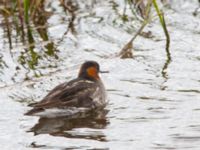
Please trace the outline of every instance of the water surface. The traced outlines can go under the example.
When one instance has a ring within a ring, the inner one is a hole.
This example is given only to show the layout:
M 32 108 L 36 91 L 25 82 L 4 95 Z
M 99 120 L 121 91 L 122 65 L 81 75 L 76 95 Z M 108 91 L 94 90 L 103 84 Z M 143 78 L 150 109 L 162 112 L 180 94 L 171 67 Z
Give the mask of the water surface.
M 193 13 L 198 6 L 198 2 L 194 0 L 190 1 L 188 0 L 177 2 L 172 2 L 170 7 L 163 7 L 168 28 L 171 36 L 171 43 L 170 50 L 172 60 L 168 61 L 165 49 L 165 37 L 157 18 L 149 25 L 145 28 L 145 32 L 151 31 L 152 37 L 148 39 L 140 35 L 134 42 L 134 58 L 126 59 L 121 59 L 117 57 L 108 57 L 118 52 L 128 41 L 139 27 L 139 22 L 134 19 L 124 22 L 120 19 L 119 14 L 123 11 L 125 4 L 120 1 L 108 1 L 96 2 L 88 0 L 88 3 L 82 1 L 74 2 L 74 13 L 66 15 L 64 10 L 57 1 L 49 1 L 45 7 L 45 11 L 54 13 L 47 17 L 45 27 L 41 26 L 43 30 L 38 32 L 36 26 L 38 25 L 33 25 L 33 32 L 34 42 L 24 45 L 17 35 L 13 34 L 11 37 L 12 43 L 12 50 L 7 37 L 7 33 L 3 24 L 0 28 L 0 103 L 1 107 L 0 112 L 0 147 L 5 150 L 16 149 L 49 149 L 53 150 L 60 149 L 106 149 L 167 150 L 171 149 L 180 150 L 184 150 L 188 149 L 197 150 L 200 148 L 200 82 L 199 74 L 200 70 L 200 54 L 199 50 L 200 44 L 200 12 L 195 17 Z M 39 101 L 50 90 L 58 84 L 70 80 L 76 77 L 80 64 L 86 60 L 97 60 L 101 65 L 102 70 L 109 70 L 109 74 L 102 74 L 101 76 L 107 90 L 109 98 L 109 105 L 105 108 L 109 111 L 107 115 L 103 115 L 99 118 L 91 117 L 83 119 L 73 119 L 69 120 L 65 118 L 49 119 L 43 119 L 36 117 L 30 117 L 22 115 L 30 109 L 26 106 L 33 101 Z M 69 29 L 68 24 L 75 14 L 75 19 Z M 4 21 L 4 17 L 0 15 L 0 20 Z M 29 53 L 32 50 L 37 53 Z M 34 55 L 39 57 L 34 57 L 29 57 Z M 131 19 L 131 14 L 127 12 L 130 17 Z

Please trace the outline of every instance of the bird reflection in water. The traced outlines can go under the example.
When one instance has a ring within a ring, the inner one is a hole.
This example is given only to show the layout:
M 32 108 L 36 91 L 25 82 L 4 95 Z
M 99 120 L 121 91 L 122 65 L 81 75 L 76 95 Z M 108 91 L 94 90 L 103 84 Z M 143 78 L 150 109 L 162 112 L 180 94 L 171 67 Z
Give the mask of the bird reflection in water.
M 68 138 L 76 138 L 91 139 L 101 141 L 106 141 L 106 138 L 103 132 L 98 129 L 104 129 L 108 124 L 109 123 L 106 117 L 106 115 L 108 112 L 108 110 L 100 110 L 102 111 L 95 112 L 91 112 L 87 114 L 79 114 L 79 116 L 72 116 L 69 118 L 64 117 L 54 118 L 40 118 L 37 124 L 32 127 L 29 132 L 34 132 L 35 135 L 44 134 L 48 134 L 54 136 L 62 136 Z

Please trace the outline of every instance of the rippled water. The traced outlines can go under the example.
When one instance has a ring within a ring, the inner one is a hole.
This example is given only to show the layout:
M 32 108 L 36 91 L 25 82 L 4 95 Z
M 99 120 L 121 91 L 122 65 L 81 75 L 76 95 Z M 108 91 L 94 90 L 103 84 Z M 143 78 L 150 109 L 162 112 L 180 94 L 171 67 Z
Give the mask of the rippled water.
M 54 43 L 53 47 L 59 51 L 51 57 L 44 54 L 41 51 L 48 42 L 37 38 L 35 49 L 43 56 L 35 70 L 28 69 L 27 65 L 22 65 L 17 59 L 24 48 L 20 42 L 13 42 L 13 49 L 9 51 L 9 44 L 2 26 L 0 29 L 0 93 L 0 146 L 2 150 L 19 149 L 107 149 L 165 150 L 173 149 L 180 150 L 188 149 L 195 150 L 200 150 L 200 67 L 200 12 L 194 17 L 193 12 L 198 6 L 198 2 L 194 0 L 184 0 L 176 2 L 172 2 L 171 8 L 163 8 L 165 13 L 167 24 L 171 37 L 171 61 L 168 61 L 165 50 L 165 38 L 158 20 L 153 21 L 149 26 L 145 28 L 145 32 L 152 31 L 152 38 L 146 38 L 139 36 L 134 42 L 134 59 L 121 59 L 117 57 L 108 57 L 119 51 L 127 41 L 131 38 L 135 31 L 139 26 L 138 22 L 130 21 L 124 23 L 118 16 L 118 12 L 123 11 L 124 3 L 120 1 L 112 2 L 114 1 L 95 2 L 89 1 L 87 5 L 81 1 L 78 3 L 79 9 L 75 11 L 76 17 L 74 24 L 75 31 L 71 31 L 65 35 L 69 21 L 69 17 L 63 13 L 63 10 L 57 1 L 52 1 L 46 6 L 47 10 L 54 10 L 54 14 L 47 19 L 49 41 Z M 99 117 L 93 116 L 87 118 L 77 119 L 68 119 L 64 118 L 52 119 L 47 119 L 35 117 L 30 117 L 22 115 L 29 109 L 27 106 L 30 102 L 39 101 L 51 89 L 58 84 L 71 79 L 76 76 L 80 64 L 86 60 L 97 60 L 101 65 L 102 70 L 109 70 L 109 74 L 102 74 L 102 79 L 107 89 L 109 97 L 109 103 L 106 109 L 108 113 L 103 114 Z M 4 19 L 0 15 L 0 20 Z M 13 40 L 17 37 L 13 36 Z M 114 7 L 116 3 L 118 6 Z

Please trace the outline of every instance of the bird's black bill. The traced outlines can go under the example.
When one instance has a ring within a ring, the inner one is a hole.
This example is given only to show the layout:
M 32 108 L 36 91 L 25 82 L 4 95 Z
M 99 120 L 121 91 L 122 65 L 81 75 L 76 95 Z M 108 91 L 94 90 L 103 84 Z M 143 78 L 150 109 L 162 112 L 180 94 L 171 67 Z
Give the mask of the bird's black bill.
M 98 71 L 101 73 L 109 73 L 109 71 Z

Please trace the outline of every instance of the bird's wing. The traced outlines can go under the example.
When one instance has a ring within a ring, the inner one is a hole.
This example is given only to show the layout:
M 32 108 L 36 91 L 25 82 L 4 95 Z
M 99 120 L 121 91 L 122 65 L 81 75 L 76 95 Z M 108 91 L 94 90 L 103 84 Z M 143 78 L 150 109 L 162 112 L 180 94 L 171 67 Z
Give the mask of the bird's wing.
M 84 80 L 78 79 L 80 80 L 74 80 L 68 83 L 64 83 L 56 87 L 40 102 L 34 105 L 35 108 L 43 108 L 62 107 L 71 107 L 69 106 L 78 107 L 89 107 L 92 102 L 93 98 L 92 100 L 93 95 L 92 94 L 96 91 L 97 87 L 93 81 Z

